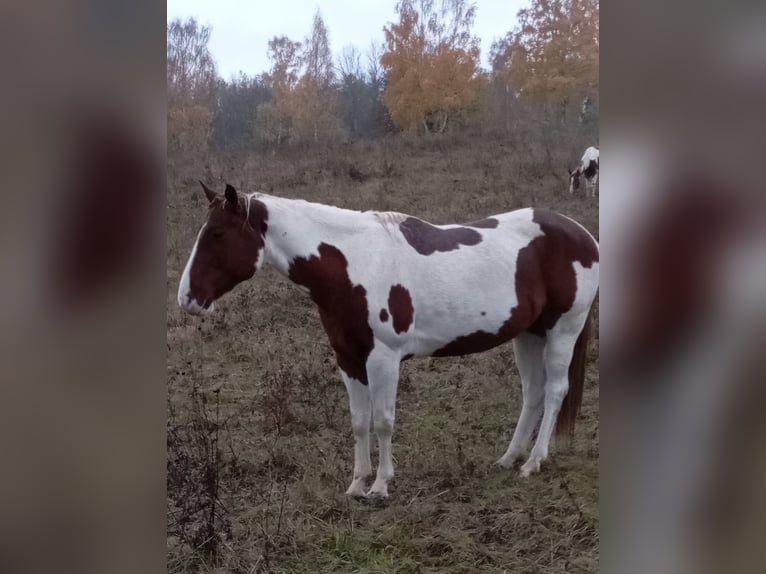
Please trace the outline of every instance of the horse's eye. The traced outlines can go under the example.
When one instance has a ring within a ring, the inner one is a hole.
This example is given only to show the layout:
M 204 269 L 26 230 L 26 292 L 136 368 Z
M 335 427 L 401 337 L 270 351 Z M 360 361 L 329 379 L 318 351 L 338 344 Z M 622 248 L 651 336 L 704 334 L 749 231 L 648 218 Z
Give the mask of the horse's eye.
M 214 230 L 211 234 L 213 239 L 217 240 L 221 240 L 219 239 L 223 238 L 223 231 L 219 230 Z

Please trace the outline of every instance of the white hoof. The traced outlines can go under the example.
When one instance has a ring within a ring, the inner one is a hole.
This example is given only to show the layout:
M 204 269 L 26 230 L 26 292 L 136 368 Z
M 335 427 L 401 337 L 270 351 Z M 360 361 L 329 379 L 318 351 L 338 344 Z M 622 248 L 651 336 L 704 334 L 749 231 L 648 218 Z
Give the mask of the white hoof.
M 377 481 L 373 485 L 369 491 L 366 496 L 369 498 L 388 498 L 389 494 L 387 488 L 387 483 L 375 480 Z
M 540 460 L 534 459 L 530 459 L 520 468 L 520 476 L 525 478 L 540 471 Z
M 359 478 L 353 480 L 351 484 L 348 488 L 346 492 L 347 495 L 357 497 L 365 497 L 364 485 L 365 479 L 363 478 Z
M 520 459 L 523 455 L 520 453 L 518 454 L 506 454 L 497 460 L 494 464 L 504 468 L 509 469 L 513 467 Z

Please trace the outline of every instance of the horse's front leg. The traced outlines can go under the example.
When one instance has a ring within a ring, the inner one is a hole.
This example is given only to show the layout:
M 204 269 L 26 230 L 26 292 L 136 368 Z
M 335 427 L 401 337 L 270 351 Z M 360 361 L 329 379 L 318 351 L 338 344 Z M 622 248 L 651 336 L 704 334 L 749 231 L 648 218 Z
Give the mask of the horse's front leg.
M 372 474 L 372 468 L 370 454 L 370 443 L 369 439 L 371 416 L 371 407 L 369 387 L 357 380 L 348 376 L 341 369 L 340 373 L 348 392 L 352 426 L 355 444 L 353 479 L 346 493 L 353 496 L 364 496 L 367 478 Z
M 388 482 L 394 477 L 394 471 L 392 455 L 392 438 L 395 416 L 396 397 L 399 374 L 400 357 L 386 348 L 379 348 L 375 349 L 368 359 L 367 366 L 370 393 L 372 402 L 373 426 L 378 439 L 379 451 L 379 461 L 376 479 L 367 496 L 388 497 Z

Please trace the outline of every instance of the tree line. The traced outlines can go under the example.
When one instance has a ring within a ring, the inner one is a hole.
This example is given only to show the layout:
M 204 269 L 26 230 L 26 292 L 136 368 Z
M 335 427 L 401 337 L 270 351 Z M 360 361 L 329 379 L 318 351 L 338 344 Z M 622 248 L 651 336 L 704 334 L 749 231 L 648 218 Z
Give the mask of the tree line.
M 475 129 L 485 135 L 506 135 L 533 121 L 538 125 L 572 125 L 595 136 L 597 132 L 598 92 L 599 9 L 597 0 L 531 0 L 529 7 L 519 11 L 516 26 L 491 46 L 489 71 L 480 67 L 480 39 L 472 33 L 477 6 L 467 0 L 399 0 L 395 6 L 397 18 L 383 27 L 383 39 L 362 50 L 349 45 L 333 60 L 329 31 L 319 11 L 314 16 L 310 33 L 300 41 L 277 35 L 268 42 L 269 69 L 262 74 L 225 80 L 220 77 L 208 46 L 212 30 L 192 19 L 170 21 L 167 32 L 168 138 L 174 149 L 272 149 L 374 137 L 396 132 L 437 133 Z

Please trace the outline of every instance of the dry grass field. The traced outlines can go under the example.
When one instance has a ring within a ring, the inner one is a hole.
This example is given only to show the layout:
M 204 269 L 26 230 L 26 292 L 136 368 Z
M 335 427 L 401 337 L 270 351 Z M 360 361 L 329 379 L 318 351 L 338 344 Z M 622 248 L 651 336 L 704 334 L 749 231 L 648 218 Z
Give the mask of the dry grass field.
M 285 278 L 267 268 L 223 298 L 214 314 L 204 319 L 183 315 L 175 301 L 178 281 L 207 208 L 198 178 L 219 190 L 225 180 L 243 191 L 258 191 L 357 209 L 402 211 L 436 223 L 468 221 L 530 205 L 552 208 L 574 218 L 598 235 L 598 201 L 566 193 L 566 170 L 591 142 L 577 142 L 554 151 L 520 143 L 444 137 L 421 140 L 402 138 L 356 143 L 321 152 L 294 152 L 278 155 L 174 157 L 168 168 L 167 317 L 168 371 L 168 572 L 212 572 L 473 573 L 597 572 L 598 568 L 598 374 L 596 330 L 591 340 L 584 401 L 573 446 L 552 445 L 552 458 L 539 475 L 526 479 L 492 464 L 506 449 L 519 413 L 521 392 L 511 345 L 464 358 L 415 359 L 402 366 L 394 442 L 396 475 L 390 486 L 391 498 L 381 503 L 346 498 L 353 461 L 353 444 L 346 396 L 313 303 Z

